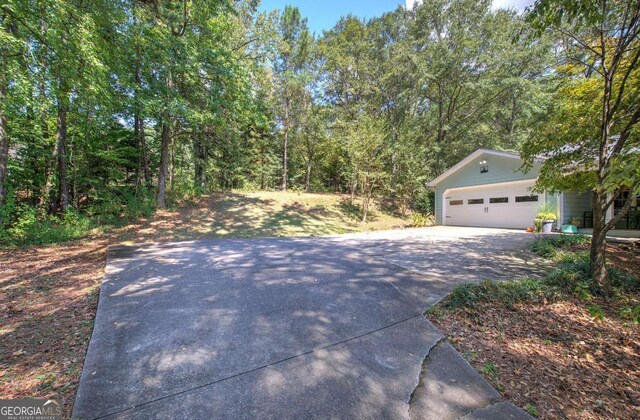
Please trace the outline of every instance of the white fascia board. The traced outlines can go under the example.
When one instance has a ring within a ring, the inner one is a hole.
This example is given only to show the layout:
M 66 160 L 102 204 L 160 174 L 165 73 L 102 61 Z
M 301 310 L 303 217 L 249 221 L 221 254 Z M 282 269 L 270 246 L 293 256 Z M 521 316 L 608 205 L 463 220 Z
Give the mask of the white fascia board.
M 509 158 L 518 159 L 520 160 L 521 158 L 519 154 L 503 152 L 494 150 L 486 149 L 478 149 L 472 153 L 468 156 L 449 169 L 433 180 L 426 184 L 429 187 L 434 187 L 442 181 L 475 159 L 484 154 Z

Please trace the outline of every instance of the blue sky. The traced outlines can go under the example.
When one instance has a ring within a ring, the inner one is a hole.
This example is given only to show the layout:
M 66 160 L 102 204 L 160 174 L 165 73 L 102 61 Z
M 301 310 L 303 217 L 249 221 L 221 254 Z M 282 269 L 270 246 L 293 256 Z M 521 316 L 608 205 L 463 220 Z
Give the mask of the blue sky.
M 310 30 L 320 36 L 322 31 L 332 28 L 340 17 L 351 13 L 356 16 L 370 18 L 382 15 L 383 13 L 394 10 L 397 6 L 405 4 L 405 0 L 262 0 L 260 10 L 284 9 L 284 5 L 291 5 L 296 6 L 300 9 L 302 16 L 307 18 Z
M 307 18 L 310 29 L 318 35 L 334 26 L 340 17 L 350 13 L 361 18 L 370 18 L 382 15 L 383 13 L 394 10 L 398 5 L 411 5 L 417 0 L 263 0 L 259 10 L 283 9 L 286 4 L 297 6 L 300 10 L 302 15 Z M 494 8 L 499 7 L 510 7 L 520 11 L 533 2 L 533 0 L 494 0 Z

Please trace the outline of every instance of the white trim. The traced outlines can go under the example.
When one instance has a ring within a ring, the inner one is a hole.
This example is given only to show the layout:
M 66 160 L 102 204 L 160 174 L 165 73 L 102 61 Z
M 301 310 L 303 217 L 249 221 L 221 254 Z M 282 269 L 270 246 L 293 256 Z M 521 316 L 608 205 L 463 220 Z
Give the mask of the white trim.
M 496 183 L 480 184 L 467 186 L 455 187 L 451 187 L 444 191 L 470 189 L 487 187 L 498 186 L 525 183 L 531 182 L 535 182 L 538 178 L 532 178 L 528 179 L 511 181 L 497 182 Z
M 520 154 L 514 153 L 510 153 L 487 149 L 478 149 L 452 167 L 430 182 L 426 184 L 429 187 L 434 187 L 443 180 L 459 170 L 470 162 L 483 154 L 487 154 L 497 156 L 521 160 Z
M 443 192 L 441 201 L 442 217 L 442 225 L 446 227 L 446 211 L 447 205 L 446 200 L 446 196 L 450 190 L 451 189 L 447 189 Z

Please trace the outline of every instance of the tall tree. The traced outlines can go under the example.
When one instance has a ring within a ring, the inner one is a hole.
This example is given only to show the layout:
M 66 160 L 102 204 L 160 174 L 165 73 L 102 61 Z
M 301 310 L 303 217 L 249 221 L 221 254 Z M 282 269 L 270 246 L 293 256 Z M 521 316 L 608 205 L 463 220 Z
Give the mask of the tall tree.
M 640 5 L 636 0 L 602 0 L 586 2 L 539 0 L 527 18 L 539 32 L 551 30 L 559 35 L 562 62 L 557 72 L 563 83 L 552 108 L 549 123 L 542 126 L 541 134 L 526 142 L 523 151 L 529 165 L 538 156 L 546 156 L 538 181 L 538 187 L 551 190 L 573 189 L 592 190 L 593 230 L 590 255 L 591 276 L 607 294 L 611 287 L 606 266 L 606 235 L 631 207 L 634 198 L 640 190 L 640 139 L 637 132 L 640 119 Z M 628 192 L 621 211 L 608 220 L 607 212 L 625 188 Z
M 304 96 L 304 83 L 302 79 L 309 55 L 309 50 L 312 38 L 307 27 L 307 20 L 301 17 L 298 7 L 286 6 L 280 20 L 279 28 L 280 40 L 277 51 L 275 66 L 279 94 L 281 98 L 281 113 L 280 117 L 283 135 L 282 156 L 282 178 L 281 187 L 282 191 L 287 191 L 289 153 L 289 144 L 293 110 L 295 109 L 298 99 Z
M 7 120 L 5 108 L 7 107 L 7 95 L 9 83 L 10 60 L 17 54 L 15 35 L 15 23 L 11 21 L 6 5 L 0 8 L 0 206 L 5 202 L 7 195 L 9 137 Z

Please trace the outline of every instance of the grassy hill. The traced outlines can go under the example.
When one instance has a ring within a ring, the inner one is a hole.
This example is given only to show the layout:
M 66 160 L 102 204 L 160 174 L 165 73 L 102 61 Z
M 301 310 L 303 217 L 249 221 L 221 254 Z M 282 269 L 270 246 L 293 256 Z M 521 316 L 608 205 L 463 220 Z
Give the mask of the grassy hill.
M 158 211 L 152 218 L 130 226 L 119 232 L 118 236 L 127 243 L 151 240 L 178 240 L 214 237 L 265 237 L 308 236 L 328 235 L 362 231 L 390 229 L 407 227 L 410 223 L 407 219 L 383 210 L 376 205 L 365 223 L 360 222 L 358 201 L 351 202 L 348 196 L 337 194 L 316 194 L 289 192 L 254 192 L 246 193 L 234 192 L 232 193 L 218 193 L 201 197 L 174 210 Z

